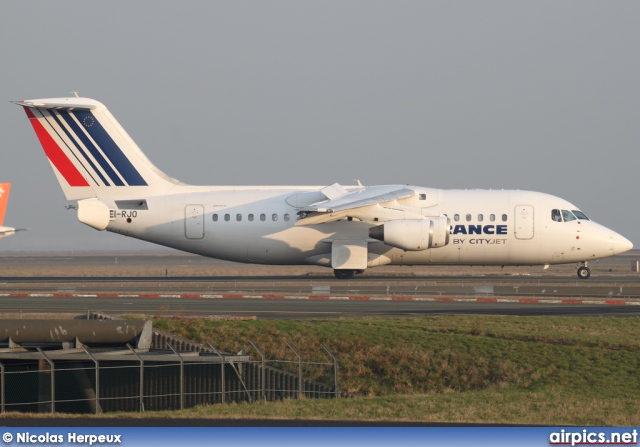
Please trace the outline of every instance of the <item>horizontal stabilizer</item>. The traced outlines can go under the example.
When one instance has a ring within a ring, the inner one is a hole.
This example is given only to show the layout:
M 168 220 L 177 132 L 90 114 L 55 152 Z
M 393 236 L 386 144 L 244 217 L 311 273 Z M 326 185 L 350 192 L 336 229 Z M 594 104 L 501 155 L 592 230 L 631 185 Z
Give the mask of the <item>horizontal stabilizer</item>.
M 99 106 L 97 104 L 77 103 L 63 101 L 61 102 L 41 102 L 27 101 L 21 100 L 23 101 L 10 101 L 15 104 L 26 107 L 35 108 L 51 109 L 64 110 L 69 110 L 86 111 L 95 109 Z M 71 98 L 65 98 L 68 99 L 73 99 Z

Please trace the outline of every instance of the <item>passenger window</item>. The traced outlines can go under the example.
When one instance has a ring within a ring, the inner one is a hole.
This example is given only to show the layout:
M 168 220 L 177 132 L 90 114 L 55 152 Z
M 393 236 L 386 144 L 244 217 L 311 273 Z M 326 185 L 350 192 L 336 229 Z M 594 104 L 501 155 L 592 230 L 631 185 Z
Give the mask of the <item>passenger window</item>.
M 490 221 L 493 222 L 495 221 L 495 214 L 490 214 Z
M 454 221 L 456 221 L 456 222 L 460 220 L 460 218 L 459 214 L 455 214 L 454 217 Z
M 558 222 L 562 222 L 562 218 L 561 215 L 560 210 L 556 209 L 554 209 L 551 211 L 551 215 L 552 221 Z
M 290 215 L 288 214 L 284 214 L 284 219 L 285 221 L 289 221 L 290 219 Z
M 562 215 L 565 222 L 576 220 L 576 218 L 570 211 L 566 210 L 562 210 Z
M 426 194 L 419 194 L 419 200 L 426 200 Z
M 237 214 L 236 216 L 236 220 L 239 221 L 243 220 L 242 219 L 242 215 L 241 214 Z
M 507 221 L 507 214 L 503 214 L 502 217 L 502 221 L 505 222 Z
M 466 221 L 469 221 L 467 222 L 471 221 L 471 216 L 472 218 L 471 214 L 467 214 L 466 217 Z
M 274 213 L 273 215 L 272 213 L 272 219 L 273 221 L 277 221 L 278 219 L 278 215 Z
M 251 221 L 255 220 L 254 219 L 254 215 L 253 214 L 249 214 L 248 216 L 248 220 Z
M 214 222 L 217 222 L 218 220 L 218 214 L 213 214 L 212 218 Z
M 230 221 L 230 216 L 229 214 L 225 214 L 224 219 L 226 221 Z
M 572 212 L 578 219 L 583 220 L 590 220 L 585 214 L 578 210 L 572 210 Z
M 478 221 L 481 222 L 483 221 L 483 214 L 479 214 L 478 217 Z
M 261 221 L 265 221 L 266 219 L 266 215 L 264 214 L 260 214 L 260 219 Z

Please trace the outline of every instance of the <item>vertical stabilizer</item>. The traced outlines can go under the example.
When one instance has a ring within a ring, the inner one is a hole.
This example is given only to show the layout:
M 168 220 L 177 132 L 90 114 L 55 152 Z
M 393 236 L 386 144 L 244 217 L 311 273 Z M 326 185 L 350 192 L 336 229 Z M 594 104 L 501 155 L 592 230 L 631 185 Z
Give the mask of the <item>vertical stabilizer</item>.
M 151 163 L 103 104 L 92 99 L 72 97 L 18 101 L 14 103 L 23 107 L 48 158 L 67 199 L 72 200 L 91 198 L 103 198 L 114 199 L 132 197 L 140 197 L 164 194 L 179 183 L 162 172 Z
M 11 187 L 11 183 L 0 183 L 0 227 L 3 225 L 7 206 L 8 202 L 9 195 Z

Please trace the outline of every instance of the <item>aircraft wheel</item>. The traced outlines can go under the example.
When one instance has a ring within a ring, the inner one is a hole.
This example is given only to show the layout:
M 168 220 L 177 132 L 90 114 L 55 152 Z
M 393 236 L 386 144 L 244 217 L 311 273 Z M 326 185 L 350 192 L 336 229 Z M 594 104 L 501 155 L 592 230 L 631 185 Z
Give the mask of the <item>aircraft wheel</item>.
M 342 279 L 342 280 L 346 279 L 350 279 L 354 277 L 355 271 L 350 269 L 334 269 L 334 275 L 335 275 L 337 279 Z
M 584 267 L 580 267 L 577 272 L 579 278 L 582 279 L 587 279 L 590 277 L 591 273 L 589 268 L 582 266 Z

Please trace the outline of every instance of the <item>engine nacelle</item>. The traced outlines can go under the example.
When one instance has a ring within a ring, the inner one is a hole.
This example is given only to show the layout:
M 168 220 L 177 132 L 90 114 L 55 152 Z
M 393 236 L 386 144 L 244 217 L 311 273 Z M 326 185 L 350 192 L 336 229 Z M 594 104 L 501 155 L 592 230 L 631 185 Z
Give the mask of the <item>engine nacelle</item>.
M 370 228 L 369 233 L 370 237 L 384 242 L 385 244 L 408 251 L 420 251 L 432 248 L 438 248 L 449 244 L 450 228 L 450 223 L 447 217 L 442 216 L 418 220 L 396 220 L 388 221 L 381 225 Z

